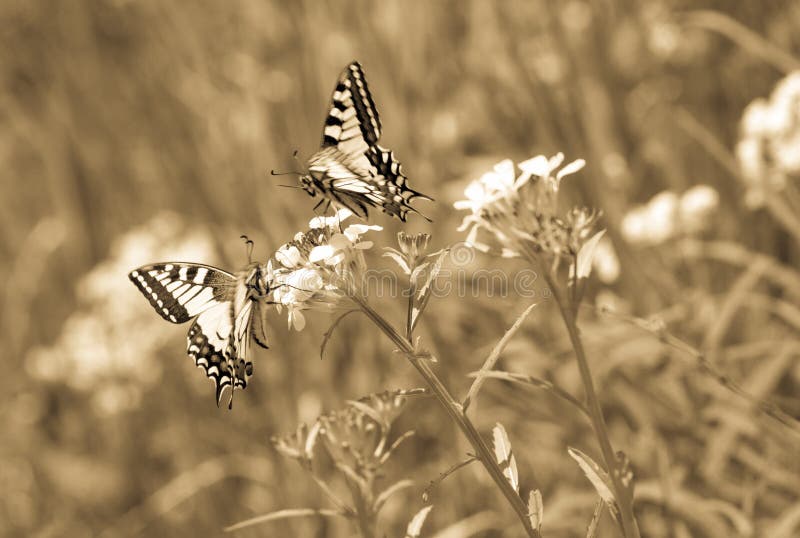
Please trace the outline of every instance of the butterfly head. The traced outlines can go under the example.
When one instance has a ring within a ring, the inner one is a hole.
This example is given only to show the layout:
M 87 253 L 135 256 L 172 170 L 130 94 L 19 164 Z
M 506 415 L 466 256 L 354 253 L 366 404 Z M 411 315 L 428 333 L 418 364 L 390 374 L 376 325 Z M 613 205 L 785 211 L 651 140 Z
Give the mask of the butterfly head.
M 266 299 L 272 293 L 273 289 L 271 285 L 272 281 L 268 268 L 264 265 L 258 262 L 254 262 L 249 264 L 242 276 L 245 285 L 248 291 L 249 297 L 253 300 L 258 301 Z
M 300 175 L 299 178 L 300 183 L 303 189 L 312 197 L 316 196 L 320 190 L 318 185 L 319 181 L 310 173 Z

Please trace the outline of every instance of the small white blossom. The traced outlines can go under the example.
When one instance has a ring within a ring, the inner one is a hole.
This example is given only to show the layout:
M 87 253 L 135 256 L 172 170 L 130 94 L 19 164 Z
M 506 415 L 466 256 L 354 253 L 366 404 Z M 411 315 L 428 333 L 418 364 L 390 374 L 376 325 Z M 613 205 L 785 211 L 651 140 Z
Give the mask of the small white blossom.
M 716 209 L 719 203 L 719 195 L 716 190 L 707 185 L 697 185 L 684 193 L 681 197 L 679 207 L 681 225 L 684 232 L 690 233 L 702 231 L 706 226 L 711 215 Z
M 560 153 L 550 158 L 540 155 L 519 163 L 520 175 L 515 178 L 513 161 L 505 160 L 495 165 L 493 169 L 469 184 L 465 190 L 466 199 L 454 203 L 455 209 L 470 210 L 470 214 L 465 216 L 458 230 L 467 232 L 466 243 L 479 250 L 487 252 L 494 250 L 504 256 L 520 256 L 537 257 L 541 255 L 572 258 L 577 255 L 581 247 L 594 233 L 594 227 L 598 217 L 597 213 L 584 208 L 574 208 L 562 215 L 557 211 L 557 196 L 561 180 L 568 175 L 580 171 L 586 164 L 580 159 L 563 166 L 564 155 Z M 489 232 L 500 245 L 497 249 L 478 241 L 479 231 Z
M 622 235 L 628 241 L 635 244 L 656 245 L 663 243 L 679 235 L 699 233 L 706 229 L 710 218 L 719 203 L 718 193 L 711 186 L 699 185 L 688 190 L 681 195 L 670 191 L 663 191 L 652 198 L 647 204 L 635 207 L 624 216 L 622 223 Z
M 464 193 L 467 199 L 454 202 L 454 207 L 460 210 L 469 209 L 474 213 L 478 213 L 486 206 L 509 194 L 514 187 L 515 180 L 514 167 L 512 160 L 506 159 L 496 164 L 492 171 L 485 173 L 477 180 L 470 183 Z
M 305 327 L 306 321 L 304 311 L 320 309 L 332 310 L 345 302 L 354 285 L 358 284 L 362 271 L 365 266 L 363 251 L 371 247 L 371 242 L 362 240 L 361 236 L 369 231 L 382 230 L 380 226 L 360 224 L 351 224 L 342 231 L 342 222 L 352 214 L 347 210 L 339 210 L 334 217 L 316 217 L 309 222 L 309 230 L 296 234 L 293 240 L 279 248 L 268 265 L 274 299 L 280 312 L 286 309 L 289 327 L 299 331 Z
M 750 103 L 744 110 L 740 124 L 741 135 L 735 150 L 747 191 L 746 202 L 750 207 L 759 207 L 771 193 L 778 193 L 784 189 L 788 179 L 800 177 L 800 71 L 795 71 L 784 78 L 776 85 L 769 99 L 759 98 Z

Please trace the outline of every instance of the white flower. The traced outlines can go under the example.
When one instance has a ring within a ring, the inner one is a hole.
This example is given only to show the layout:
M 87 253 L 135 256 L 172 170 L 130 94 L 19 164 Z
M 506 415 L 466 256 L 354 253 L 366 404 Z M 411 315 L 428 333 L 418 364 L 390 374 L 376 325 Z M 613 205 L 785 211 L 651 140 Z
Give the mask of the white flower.
M 270 261 L 267 265 L 267 272 L 272 282 L 273 294 L 278 310 L 287 309 L 289 327 L 301 331 L 305 326 L 305 311 L 316 309 L 330 310 L 341 305 L 349 293 L 357 288 L 365 264 L 363 251 L 371 247 L 372 243 L 361 239 L 362 235 L 371 230 L 382 230 L 380 226 L 357 224 L 350 225 L 342 232 L 342 221 L 352 214 L 347 210 L 341 210 L 333 217 L 318 217 L 311 220 L 309 231 L 296 233 L 293 240 L 279 248 L 274 256 L 275 264 Z
M 790 176 L 800 174 L 800 71 L 795 71 L 780 81 L 775 87 L 769 99 L 759 98 L 751 102 L 743 112 L 741 122 L 741 137 L 736 147 L 736 153 L 747 188 L 746 201 L 752 207 L 763 205 L 765 198 L 772 193 L 779 193 L 785 186 Z
M 466 200 L 457 201 L 453 207 L 472 211 L 463 219 L 458 231 L 468 231 L 465 243 L 479 250 L 489 252 L 494 250 L 501 256 L 538 258 L 542 256 L 571 258 L 579 252 L 582 245 L 594 235 L 598 213 L 584 208 L 573 208 L 565 214 L 558 214 L 557 201 L 560 181 L 565 177 L 582 169 L 586 163 L 579 159 L 568 164 L 559 170 L 564 161 L 564 155 L 560 153 L 549 158 L 542 155 L 534 157 L 519 164 L 521 172 L 518 178 L 514 178 L 514 166 L 511 160 L 501 161 L 490 171 L 471 183 L 465 190 Z M 478 241 L 478 233 L 482 230 L 493 236 L 500 248 L 494 248 Z
M 287 244 L 277 250 L 274 256 L 279 263 L 285 267 L 290 268 L 296 267 L 300 261 L 301 257 L 299 249 L 292 245 Z
M 511 160 L 507 159 L 496 164 L 491 171 L 484 174 L 477 180 L 470 183 L 465 190 L 466 200 L 455 201 L 454 206 L 458 210 L 469 209 L 474 213 L 479 213 L 485 206 L 494 202 L 507 195 L 513 190 L 515 181 L 514 172 L 514 165 Z
M 549 178 L 553 172 L 560 166 L 564 159 L 564 154 L 560 152 L 549 159 L 542 155 L 533 158 L 522 162 L 518 166 L 524 172 L 517 181 L 517 187 L 527 181 L 533 176 L 541 178 Z M 553 186 L 555 190 L 558 190 L 561 180 L 568 175 L 573 174 L 581 170 L 585 165 L 584 159 L 578 159 L 567 164 L 556 173 Z
M 664 191 L 653 197 L 647 206 L 649 234 L 650 241 L 655 244 L 660 243 L 674 236 L 679 199 L 677 195 L 670 191 Z
M 621 227 L 622 234 L 625 239 L 632 243 L 646 243 L 648 235 L 648 225 L 646 209 L 642 206 L 637 206 L 631 210 L 624 216 Z
M 684 232 L 691 233 L 702 231 L 706 227 L 709 218 L 719 204 L 719 195 L 716 190 L 709 186 L 705 185 L 698 185 L 686 191 L 681 197 L 679 207 L 681 227 Z
M 335 228 L 339 227 L 340 223 L 345 220 L 353 214 L 349 209 L 343 208 L 336 211 L 334 215 L 329 217 L 325 216 L 319 216 L 314 218 L 309 221 L 309 228 L 313 229 L 328 228 Z
M 677 223 L 679 196 L 671 191 L 663 191 L 655 196 L 644 206 L 639 206 L 630 211 L 623 219 L 622 228 L 623 236 L 632 243 L 655 245 L 659 244 L 674 236 Z

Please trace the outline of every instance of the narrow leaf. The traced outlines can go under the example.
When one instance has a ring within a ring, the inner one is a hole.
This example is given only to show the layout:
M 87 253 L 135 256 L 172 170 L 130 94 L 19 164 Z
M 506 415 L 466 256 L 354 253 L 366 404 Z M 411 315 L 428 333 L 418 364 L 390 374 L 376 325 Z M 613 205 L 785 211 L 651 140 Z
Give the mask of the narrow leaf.
M 324 334 L 320 349 L 320 359 L 322 359 L 324 355 L 324 352 L 329 341 L 332 336 L 334 331 L 343 319 L 350 314 L 355 312 L 359 312 L 359 310 L 354 309 L 345 312 L 338 317 Z
M 224 532 L 230 532 L 266 522 L 296 517 L 322 516 L 333 517 L 346 517 L 345 514 L 335 510 L 324 509 L 297 508 L 299 509 L 287 509 L 274 512 L 246 520 L 235 524 L 225 528 Z
M 460 469 L 473 462 L 479 459 L 472 455 L 471 454 L 468 459 L 455 464 L 443 472 L 435 479 L 430 482 L 423 492 L 422 497 L 424 502 L 428 502 L 432 490 L 447 477 Z
M 597 245 L 604 234 L 606 230 L 601 230 L 585 242 L 578 252 L 575 263 L 570 273 L 578 279 L 583 279 L 588 277 L 591 271 L 593 258 Z
M 449 249 L 443 249 L 426 257 L 430 260 L 435 259 L 430 269 L 425 275 L 426 277 L 424 282 L 420 287 L 419 282 L 413 282 L 412 287 L 416 292 L 415 308 L 412 314 L 411 325 L 412 330 L 415 328 L 419 318 L 425 309 L 431 296 L 432 286 L 433 283 L 440 273 L 445 257 L 449 253 Z
M 606 505 L 606 503 L 601 499 L 596 503 L 592 518 L 587 528 L 586 538 L 595 538 L 599 524 L 600 518 Z
M 422 527 L 429 513 L 433 507 L 433 505 L 429 505 L 422 508 L 412 519 L 407 528 L 406 534 L 406 538 L 418 538 L 420 535 Z
M 512 451 L 511 444 L 505 429 L 500 423 L 496 423 L 493 432 L 494 449 L 497 462 L 500 466 L 504 474 L 514 490 L 519 492 L 519 485 L 518 472 L 514 455 Z
M 412 480 L 405 479 L 407 480 L 401 480 L 390 486 L 378 495 L 374 504 L 374 512 L 378 513 L 391 496 L 403 489 L 413 487 L 414 483 Z
M 529 519 L 533 528 L 540 532 L 543 520 L 543 504 L 541 492 L 537 489 L 535 489 L 530 492 L 527 505 Z
M 591 457 L 579 450 L 568 446 L 568 453 L 578 464 L 581 469 L 592 484 L 601 498 L 607 505 L 613 516 L 617 519 L 619 513 L 615 497 L 613 491 L 612 481 L 606 471 L 601 468 Z
M 563 399 L 574 406 L 588 418 L 590 415 L 584 405 L 566 391 L 558 387 L 551 382 L 527 375 L 502 371 L 479 371 L 466 374 L 469 377 L 500 380 L 517 383 L 543 389 L 552 393 L 556 396 Z
M 383 257 L 388 257 L 395 261 L 401 269 L 405 274 L 410 274 L 411 270 L 407 263 L 403 254 L 397 250 L 393 248 L 389 247 L 384 247 L 385 253 L 384 251 Z
M 501 354 L 513 336 L 514 336 L 537 303 L 534 303 L 524 310 L 514 323 L 496 345 L 482 366 L 469 390 L 467 395 L 462 404 L 465 412 L 477 394 L 484 382 L 485 375 L 493 369 Z

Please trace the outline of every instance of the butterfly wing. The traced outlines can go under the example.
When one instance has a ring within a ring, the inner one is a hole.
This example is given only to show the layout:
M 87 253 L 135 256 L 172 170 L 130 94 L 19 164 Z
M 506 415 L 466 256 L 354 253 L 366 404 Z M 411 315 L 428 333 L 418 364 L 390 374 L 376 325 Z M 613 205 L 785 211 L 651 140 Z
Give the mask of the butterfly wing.
M 321 148 L 336 147 L 345 154 L 355 155 L 364 153 L 368 147 L 377 143 L 381 135 L 381 125 L 379 116 L 362 68 L 358 62 L 354 61 L 343 70 L 339 77 L 331 99 L 331 105 L 324 127 Z
M 159 315 L 173 323 L 183 323 L 220 303 L 228 300 L 236 284 L 236 279 L 233 275 L 215 267 L 200 264 L 184 263 L 160 263 L 143 266 L 129 273 L 129 278 L 147 299 Z
M 249 347 L 249 333 L 254 304 L 248 297 L 246 287 L 240 278 L 217 268 L 201 264 L 179 263 L 161 263 L 141 267 L 129 273 L 129 277 L 163 318 L 174 323 L 183 323 L 196 317 L 189 330 L 187 340 L 187 353 L 215 384 L 216 400 L 219 405 L 225 387 L 245 388 L 253 369 Z
M 362 68 L 358 62 L 352 62 L 340 75 L 331 99 L 332 104 L 323 129 L 322 148 L 309 162 L 309 173 L 314 179 L 314 184 L 324 196 L 364 218 L 368 217 L 368 206 L 380 207 L 383 211 L 404 221 L 409 211 L 416 211 L 409 203 L 415 197 L 430 198 L 407 187 L 407 179 L 392 152 L 378 145 L 381 134 L 381 122 Z
M 197 367 L 202 368 L 207 376 L 215 382 L 216 400 L 218 406 L 222 398 L 223 390 L 231 385 L 235 375 L 233 365 L 234 361 L 232 348 L 233 322 L 232 301 L 226 301 L 217 304 L 200 314 L 190 327 L 187 338 L 187 350 L 190 357 L 194 360 Z

